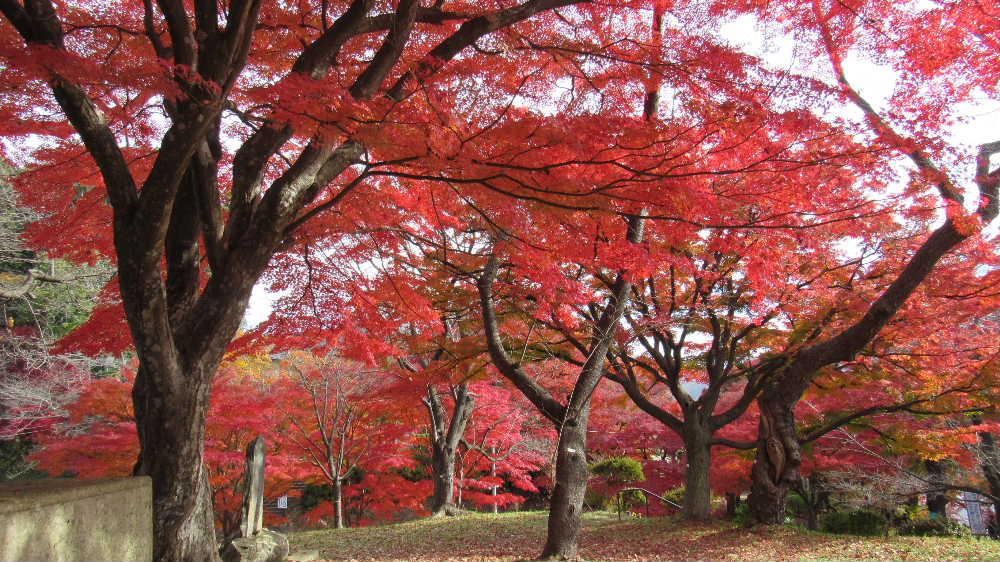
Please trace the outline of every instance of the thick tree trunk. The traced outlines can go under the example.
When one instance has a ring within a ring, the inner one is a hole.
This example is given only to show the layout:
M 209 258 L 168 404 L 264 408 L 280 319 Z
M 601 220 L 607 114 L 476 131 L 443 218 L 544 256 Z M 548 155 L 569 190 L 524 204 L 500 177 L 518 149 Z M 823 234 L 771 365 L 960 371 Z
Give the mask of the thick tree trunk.
M 980 432 L 979 437 L 980 444 L 979 453 L 981 469 L 988 483 L 991 494 L 1000 497 L 1000 451 L 996 445 L 994 434 L 987 432 Z M 983 423 L 980 419 L 975 423 Z
M 134 404 L 141 449 L 135 473 L 150 476 L 153 482 L 154 530 L 154 561 L 216 562 L 219 558 L 214 528 L 213 499 L 209 481 L 203 462 L 203 449 L 206 413 L 208 404 L 208 388 L 198 388 L 194 393 L 188 387 L 152 389 L 147 366 L 140 368 L 133 391 Z
M 684 474 L 684 518 L 693 521 L 703 521 L 712 516 L 712 488 L 709 482 L 709 470 L 712 465 L 712 448 L 710 444 L 711 434 L 707 431 L 697 427 L 686 427 L 684 433 L 684 448 L 687 461 L 687 467 Z
M 342 480 L 336 479 L 333 487 L 334 495 L 335 517 L 335 528 L 341 529 L 345 528 L 344 514 L 343 509 L 343 485 Z
M 432 450 L 432 466 L 434 478 L 434 490 L 432 501 L 431 511 L 434 516 L 447 515 L 455 509 L 454 491 L 455 487 L 455 450 L 447 447 L 440 447 L 434 446 Z
M 201 316 L 191 319 L 193 323 L 211 316 L 216 322 L 205 329 L 191 329 L 193 336 L 182 338 L 167 329 L 169 323 L 163 300 L 155 298 L 161 281 L 159 272 L 133 277 L 127 274 L 126 261 L 119 262 L 119 281 L 132 335 L 141 362 L 132 393 L 140 451 L 134 474 L 151 476 L 153 485 L 154 532 L 154 560 L 158 562 L 215 562 L 219 560 L 210 483 L 204 464 L 205 423 L 215 374 L 229 342 L 239 326 L 253 285 L 266 264 L 265 256 L 257 260 L 248 259 L 230 273 L 232 281 L 223 288 L 217 279 L 212 279 L 204 293 L 210 294 L 215 305 L 204 309 Z M 143 303 L 144 295 L 154 295 Z
M 758 400 L 760 415 L 760 432 L 757 445 L 757 454 L 752 472 L 753 483 L 749 500 L 751 512 L 757 522 L 770 524 L 782 522 L 784 515 L 784 502 L 788 489 L 800 478 L 801 453 L 794 422 L 794 409 L 815 375 L 822 367 L 851 359 L 866 346 L 893 317 L 933 270 L 939 259 L 968 237 L 949 219 L 928 237 L 899 274 L 858 321 L 835 336 L 802 349 L 788 361 L 781 361 Z M 980 193 L 995 198 L 995 184 L 990 186 L 980 183 Z M 990 207 L 983 216 L 990 220 L 996 216 L 995 208 Z M 930 173 L 933 168 L 918 161 L 918 166 Z M 984 151 L 994 149 L 984 146 Z
M 586 433 L 589 416 L 589 403 L 579 417 L 567 419 L 561 428 L 555 469 L 556 473 L 555 484 L 550 504 L 547 540 L 540 558 L 546 560 L 577 560 L 577 539 L 582 523 L 582 511 L 589 473 L 586 455 L 587 439 Z
M 785 502 L 788 491 L 800 481 L 801 451 L 795 426 L 794 407 L 801 393 L 766 392 L 758 400 L 760 414 L 759 431 L 756 457 L 751 471 L 752 483 L 748 503 L 751 515 L 755 522 L 766 524 L 782 524 L 785 518 Z
M 688 520 L 706 520 L 710 518 L 711 512 L 711 491 L 709 474 L 711 463 L 711 447 L 710 443 L 711 435 L 708 431 L 695 427 L 685 429 L 684 441 L 686 454 L 685 489 L 682 516 Z

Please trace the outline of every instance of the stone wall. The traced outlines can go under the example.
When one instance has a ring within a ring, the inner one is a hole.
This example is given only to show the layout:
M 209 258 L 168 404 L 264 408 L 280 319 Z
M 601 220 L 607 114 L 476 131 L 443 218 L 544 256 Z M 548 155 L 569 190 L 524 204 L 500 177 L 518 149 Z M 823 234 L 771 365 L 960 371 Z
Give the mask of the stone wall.
M 152 561 L 152 486 L 148 476 L 96 481 L 56 479 L 6 483 L 0 485 L 0 561 L 35 562 L 92 562 L 96 561 L 147 562 Z

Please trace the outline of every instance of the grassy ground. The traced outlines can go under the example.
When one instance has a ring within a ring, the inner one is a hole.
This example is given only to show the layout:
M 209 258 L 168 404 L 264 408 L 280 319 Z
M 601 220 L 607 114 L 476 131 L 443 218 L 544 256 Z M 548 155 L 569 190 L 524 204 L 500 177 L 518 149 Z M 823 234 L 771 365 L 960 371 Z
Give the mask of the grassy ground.
M 582 555 L 586 560 L 609 561 L 724 561 L 781 561 L 896 560 L 937 562 L 952 561 L 1000 562 L 1000 541 L 977 539 L 903 537 L 878 538 L 841 536 L 805 531 L 788 527 L 751 529 L 738 528 L 726 523 L 696 524 L 684 523 L 672 518 L 637 519 L 622 521 L 600 514 L 588 514 L 580 542 Z M 529 559 L 539 554 L 545 535 L 545 513 L 513 513 L 498 515 L 471 515 L 453 518 L 427 519 L 389 526 L 304 532 L 290 535 L 292 551 L 319 550 L 322 558 L 328 560 L 496 562 Z

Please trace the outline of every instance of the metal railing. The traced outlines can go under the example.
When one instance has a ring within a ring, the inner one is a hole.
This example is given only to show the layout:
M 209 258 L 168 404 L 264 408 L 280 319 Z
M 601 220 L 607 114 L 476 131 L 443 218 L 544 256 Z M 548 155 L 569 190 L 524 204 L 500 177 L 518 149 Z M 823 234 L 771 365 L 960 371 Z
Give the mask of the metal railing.
M 628 488 L 625 488 L 618 491 L 619 501 L 618 500 L 619 510 L 619 518 L 621 518 L 622 507 L 624 504 L 623 494 L 627 492 L 638 491 L 650 496 L 652 496 L 659 500 L 666 505 L 679 511 L 683 509 L 682 505 L 647 489 L 636 487 L 632 487 Z M 648 506 L 647 508 L 647 516 L 648 514 Z

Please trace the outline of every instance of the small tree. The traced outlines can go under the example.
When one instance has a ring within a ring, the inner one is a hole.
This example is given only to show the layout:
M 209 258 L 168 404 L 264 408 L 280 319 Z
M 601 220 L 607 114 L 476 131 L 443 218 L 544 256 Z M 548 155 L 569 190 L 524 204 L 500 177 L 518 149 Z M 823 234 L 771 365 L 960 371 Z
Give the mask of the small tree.
M 412 431 L 410 427 L 393 418 L 390 407 L 393 397 L 387 394 L 391 385 L 382 372 L 366 368 L 361 363 L 334 357 L 320 358 L 297 352 L 283 363 L 282 373 L 271 390 L 282 398 L 277 407 L 286 424 L 282 424 L 281 434 L 288 442 L 290 451 L 319 472 L 324 480 L 333 488 L 334 519 L 336 528 L 344 528 L 344 487 L 346 481 L 361 470 L 372 470 L 391 463 L 404 464 L 406 436 Z
M 622 512 L 634 505 L 647 503 L 643 491 L 627 488 L 628 485 L 644 481 L 645 477 L 642 465 L 638 460 L 623 456 L 613 456 L 597 462 L 590 466 L 591 473 L 603 479 L 604 487 L 608 494 L 613 494 L 615 507 L 620 520 Z

